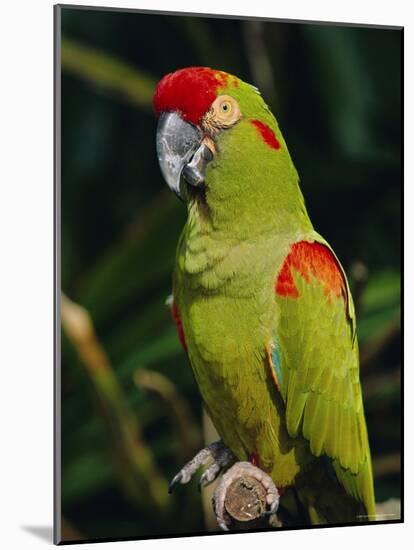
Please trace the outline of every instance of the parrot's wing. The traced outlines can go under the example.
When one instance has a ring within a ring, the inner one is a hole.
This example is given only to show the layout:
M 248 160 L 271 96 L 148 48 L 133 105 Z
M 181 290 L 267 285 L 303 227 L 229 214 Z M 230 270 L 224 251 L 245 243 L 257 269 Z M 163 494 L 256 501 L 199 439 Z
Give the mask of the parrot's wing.
M 296 242 L 291 248 L 276 279 L 275 292 L 280 315 L 269 355 L 275 380 L 286 404 L 286 421 L 289 434 L 293 437 L 302 434 L 310 443 L 311 452 L 317 456 L 326 455 L 331 458 L 337 477 L 348 493 L 364 503 L 369 515 L 375 515 L 371 460 L 360 385 L 358 347 L 355 335 L 355 319 L 353 303 L 344 272 L 338 260 L 329 246 L 318 234 L 314 240 Z

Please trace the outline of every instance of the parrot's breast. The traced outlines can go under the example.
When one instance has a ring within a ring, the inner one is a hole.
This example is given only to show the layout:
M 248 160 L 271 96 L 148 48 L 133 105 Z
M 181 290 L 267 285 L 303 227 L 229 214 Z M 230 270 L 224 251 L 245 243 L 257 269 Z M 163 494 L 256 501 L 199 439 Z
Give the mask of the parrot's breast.
M 199 246 L 200 253 L 194 253 L 197 247 L 183 243 L 178 255 L 174 284 L 174 294 L 180 314 L 190 361 L 203 400 L 215 426 L 224 442 L 240 460 L 248 460 L 251 455 L 258 455 L 261 468 L 267 470 L 281 487 L 290 484 L 299 470 L 297 447 L 302 445 L 299 440 L 293 444 L 285 428 L 284 403 L 273 382 L 266 355 L 266 345 L 271 342 L 278 315 L 277 305 L 274 299 L 274 275 L 277 271 L 277 266 L 256 261 L 260 246 L 244 243 L 238 249 L 230 245 L 227 254 L 216 250 L 213 263 L 206 258 L 206 248 Z M 187 269 L 197 264 L 205 267 L 198 270 Z M 258 257 L 269 258 L 262 249 Z

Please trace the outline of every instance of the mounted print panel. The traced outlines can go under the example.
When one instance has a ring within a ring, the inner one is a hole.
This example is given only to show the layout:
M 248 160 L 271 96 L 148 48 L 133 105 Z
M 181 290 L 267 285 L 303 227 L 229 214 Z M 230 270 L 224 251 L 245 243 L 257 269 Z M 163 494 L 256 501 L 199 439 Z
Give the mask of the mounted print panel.
M 208 16 L 60 5 L 55 7 L 56 259 L 57 306 L 55 448 L 55 543 L 151 538 L 398 522 L 402 522 L 401 391 L 402 349 L 401 323 L 402 107 L 402 28 L 265 19 L 254 17 Z

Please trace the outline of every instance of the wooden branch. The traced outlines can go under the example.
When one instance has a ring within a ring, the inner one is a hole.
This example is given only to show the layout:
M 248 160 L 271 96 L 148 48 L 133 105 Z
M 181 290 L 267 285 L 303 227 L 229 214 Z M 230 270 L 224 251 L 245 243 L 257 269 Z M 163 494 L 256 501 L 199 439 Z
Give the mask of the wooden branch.
M 249 529 L 270 529 L 283 526 L 276 516 L 270 517 L 265 515 L 266 509 L 266 490 L 260 482 L 250 476 L 241 476 L 233 481 L 233 482 L 227 490 L 225 505 L 226 511 L 232 520 L 230 528 L 233 531 L 237 531 Z
M 264 528 L 276 528 L 282 525 L 279 521 L 276 516 L 270 517 L 265 515 L 266 507 L 266 491 L 262 484 L 257 480 L 250 476 L 241 476 L 233 481 L 227 490 L 225 504 L 225 508 L 232 521 L 230 528 L 232 530 L 242 530 Z
M 266 508 L 266 492 L 262 484 L 250 476 L 244 476 L 234 480 L 227 491 L 225 505 L 227 511 L 232 518 L 241 522 L 247 522 L 255 520 L 262 517 Z

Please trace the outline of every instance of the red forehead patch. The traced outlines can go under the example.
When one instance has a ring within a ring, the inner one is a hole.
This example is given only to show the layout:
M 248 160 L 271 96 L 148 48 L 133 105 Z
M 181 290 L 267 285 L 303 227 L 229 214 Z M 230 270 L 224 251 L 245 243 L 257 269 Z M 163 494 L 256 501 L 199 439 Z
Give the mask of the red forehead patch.
M 217 89 L 227 87 L 228 75 L 222 71 L 218 71 L 205 67 L 189 67 L 169 74 L 162 78 L 156 88 L 153 100 L 154 111 L 157 115 L 166 111 L 179 111 L 185 119 L 197 125 L 217 96 Z

